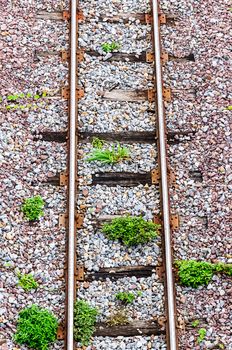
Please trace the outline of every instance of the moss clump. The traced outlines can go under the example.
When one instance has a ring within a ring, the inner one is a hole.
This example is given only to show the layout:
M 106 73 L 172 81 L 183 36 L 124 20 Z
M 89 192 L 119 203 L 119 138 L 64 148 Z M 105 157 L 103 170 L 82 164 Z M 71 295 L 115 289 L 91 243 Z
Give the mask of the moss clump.
M 160 226 L 152 222 L 148 222 L 141 217 L 125 216 L 127 217 L 116 218 L 110 223 L 105 224 L 102 229 L 108 238 L 112 240 L 120 240 L 124 245 L 131 246 L 140 244 L 144 244 L 151 241 L 157 237 Z
M 30 348 L 34 349 L 43 350 L 47 350 L 50 343 L 55 342 L 57 335 L 58 322 L 51 312 L 36 305 L 31 306 L 26 308 L 19 312 L 19 317 L 17 325 L 17 330 L 14 338 L 17 343 L 21 345 L 25 344 Z

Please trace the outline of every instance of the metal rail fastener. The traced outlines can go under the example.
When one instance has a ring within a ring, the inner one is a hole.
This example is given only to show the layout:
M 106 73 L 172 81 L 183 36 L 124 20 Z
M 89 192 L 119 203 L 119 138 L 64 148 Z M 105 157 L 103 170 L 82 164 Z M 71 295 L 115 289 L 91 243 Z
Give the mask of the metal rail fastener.
M 160 38 L 159 29 L 158 0 L 152 0 L 153 10 L 153 21 L 154 41 L 155 55 L 156 77 L 157 100 L 158 118 L 159 141 L 161 181 L 162 195 L 163 228 L 164 232 L 165 250 L 166 279 L 167 295 L 168 331 L 169 339 L 168 339 L 170 350 L 177 350 L 176 333 L 174 291 L 174 285 L 172 267 L 171 240 L 170 218 L 169 203 L 168 177 L 167 172 L 167 156 L 165 136 L 165 121 L 164 116 L 163 93 L 161 58 Z

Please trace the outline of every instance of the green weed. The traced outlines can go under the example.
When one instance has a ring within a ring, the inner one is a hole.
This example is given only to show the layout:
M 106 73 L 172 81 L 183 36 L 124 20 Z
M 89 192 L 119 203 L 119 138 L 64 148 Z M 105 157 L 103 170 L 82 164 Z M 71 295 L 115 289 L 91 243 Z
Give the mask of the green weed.
M 97 137 L 93 137 L 92 144 L 93 147 L 97 149 L 101 150 L 105 142 L 103 142 L 105 141 Z
M 8 101 L 16 101 L 20 99 L 31 98 L 35 99 L 33 100 L 37 100 L 39 99 L 47 96 L 47 92 L 45 91 L 43 91 L 43 92 L 39 94 L 37 93 L 33 95 L 32 93 L 26 93 L 28 94 L 22 93 L 23 92 L 8 95 L 6 98 Z
M 195 320 L 191 323 L 192 327 L 194 327 L 195 328 L 199 326 L 200 322 L 199 320 Z
M 98 313 L 97 309 L 92 307 L 88 305 L 88 303 L 82 300 L 77 300 L 74 306 L 74 337 L 75 341 L 80 342 L 82 346 L 88 346 L 89 343 L 93 333 L 94 333 L 96 321 Z
M 25 109 L 33 109 L 35 110 L 45 103 L 43 102 L 42 101 L 39 105 L 37 102 L 40 99 L 42 99 L 46 97 L 48 93 L 46 91 L 42 91 L 44 92 L 33 94 L 29 92 L 27 93 L 18 92 L 20 93 L 9 94 L 9 95 L 5 97 L 5 101 L 8 102 L 15 102 L 14 104 L 4 104 L 4 108 L 6 108 L 6 110 L 15 110 L 19 109 L 23 111 Z M 20 103 L 15 103 L 21 101 L 19 100 L 23 100 L 23 102 L 27 102 L 28 98 L 30 103 L 25 103 L 24 104 Z M 0 96 L 0 104 L 4 100 L 2 96 Z M 33 100 L 37 103 L 31 103 Z
M 8 101 L 16 101 L 18 99 L 18 95 L 17 94 L 15 95 L 8 95 L 7 98 Z
M 13 263 L 11 262 L 5 262 L 4 265 L 6 268 L 13 268 Z
M 135 299 L 135 295 L 133 293 L 129 292 L 120 292 L 115 295 L 116 299 L 120 300 L 121 301 L 126 304 L 130 304 L 133 303 L 134 299 Z
M 130 246 L 147 243 L 157 237 L 160 226 L 152 222 L 148 222 L 141 217 L 125 216 L 127 217 L 122 217 L 113 219 L 111 223 L 104 224 L 102 229 L 108 238 L 112 240 L 120 240 L 124 245 Z
M 232 276 L 232 264 L 227 264 L 221 263 L 213 264 L 206 262 L 200 262 L 193 260 L 184 260 L 180 261 L 176 261 L 175 264 L 178 269 L 178 276 L 181 284 L 186 285 L 184 286 L 196 288 L 202 285 L 208 285 L 212 278 L 215 273 L 223 273 Z
M 202 285 L 206 285 L 211 281 L 213 274 L 213 269 L 212 264 L 205 262 L 198 262 L 194 260 L 181 260 L 183 261 L 178 261 L 174 264 L 178 267 L 178 274 L 181 285 L 182 284 L 188 287 L 190 287 L 197 288 L 197 287 Z
M 125 147 L 121 147 L 119 143 L 117 145 L 113 145 L 111 149 L 101 150 L 103 149 L 96 148 L 94 149 L 87 160 L 87 161 L 91 162 L 92 161 L 98 161 L 104 164 L 114 164 L 121 161 L 129 158 L 129 150 Z
M 17 276 L 19 280 L 18 285 L 22 287 L 25 291 L 28 291 L 32 289 L 36 289 L 38 286 L 38 284 L 34 278 L 32 274 L 21 274 L 20 271 L 17 275 Z
M 205 328 L 200 328 L 198 332 L 198 336 L 197 341 L 198 344 L 202 342 L 205 338 L 207 332 Z
M 52 313 L 45 309 L 43 309 L 36 305 L 31 306 L 26 308 L 19 312 L 19 318 L 17 324 L 17 330 L 14 338 L 17 343 L 21 345 L 26 344 L 29 348 L 41 350 L 48 350 L 48 345 L 56 340 L 56 337 L 58 325 L 57 319 L 53 315 Z
M 22 211 L 25 217 L 30 221 L 34 221 L 39 219 L 44 213 L 42 209 L 44 208 L 44 202 L 41 196 L 40 197 L 39 195 L 34 197 L 26 199 L 25 200 L 21 208 Z
M 232 264 L 218 263 L 213 265 L 214 267 L 214 271 L 218 273 L 221 273 L 226 274 L 230 276 L 232 276 Z
M 114 52 L 112 51 L 116 50 L 120 49 L 121 45 L 119 43 L 113 42 L 111 43 L 103 43 L 101 46 L 102 50 L 107 53 Z

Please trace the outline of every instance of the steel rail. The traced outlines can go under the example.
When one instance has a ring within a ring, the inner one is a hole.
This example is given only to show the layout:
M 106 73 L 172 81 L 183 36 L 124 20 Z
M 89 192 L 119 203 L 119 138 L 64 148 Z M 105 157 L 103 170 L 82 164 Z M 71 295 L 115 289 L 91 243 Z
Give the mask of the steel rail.
M 76 59 L 76 53 L 77 45 L 76 41 L 77 27 L 76 10 L 77 4 L 76 0 L 70 0 L 71 10 L 71 33 L 70 48 L 71 52 L 70 67 L 70 90 L 69 117 L 70 115 L 69 124 L 69 174 L 68 197 L 68 261 L 67 274 L 68 272 L 67 281 L 68 284 L 67 289 L 67 297 L 66 342 L 67 350 L 73 350 L 74 346 L 74 338 L 73 334 L 74 322 L 74 318 L 73 314 L 74 310 L 74 301 L 75 297 L 74 293 L 75 287 L 75 249 L 75 217 L 76 195 L 76 119 L 76 70 L 77 66 Z
M 172 265 L 171 242 L 170 214 L 169 207 L 169 191 L 168 187 L 167 164 L 166 138 L 165 127 L 164 107 L 163 102 L 163 93 L 161 59 L 161 53 L 159 29 L 158 0 L 152 0 L 153 10 L 153 27 L 155 56 L 156 78 L 157 99 L 158 119 L 159 144 L 160 158 L 161 184 L 162 209 L 163 221 L 163 227 L 165 247 L 165 260 L 167 296 L 167 310 L 168 318 L 167 322 L 168 330 L 168 340 L 170 350 L 177 350 L 177 344 L 175 316 L 174 280 L 173 279 Z

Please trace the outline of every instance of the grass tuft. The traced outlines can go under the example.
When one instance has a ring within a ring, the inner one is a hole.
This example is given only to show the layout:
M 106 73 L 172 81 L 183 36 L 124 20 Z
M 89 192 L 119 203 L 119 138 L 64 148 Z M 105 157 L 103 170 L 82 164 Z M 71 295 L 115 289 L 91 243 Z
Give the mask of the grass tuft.
M 108 149 L 104 150 L 100 148 L 95 148 L 90 155 L 90 157 L 86 160 L 90 162 L 94 161 L 98 161 L 104 164 L 114 164 L 129 158 L 129 151 L 126 147 L 122 147 L 118 142 L 115 146 L 114 144 L 111 149 Z

